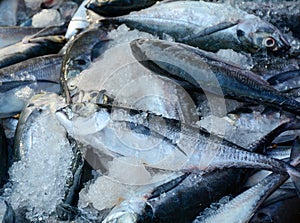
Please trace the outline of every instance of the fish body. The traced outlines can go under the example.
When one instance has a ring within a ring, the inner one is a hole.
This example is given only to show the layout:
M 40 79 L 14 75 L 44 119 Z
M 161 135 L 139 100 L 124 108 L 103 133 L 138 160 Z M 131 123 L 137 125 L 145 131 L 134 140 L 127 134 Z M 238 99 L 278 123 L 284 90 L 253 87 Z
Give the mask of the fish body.
M 114 155 L 132 156 L 140 159 L 149 166 L 164 169 L 169 169 L 179 171 L 208 171 L 233 167 L 238 168 L 257 168 L 269 170 L 279 173 L 289 173 L 296 185 L 298 184 L 300 176 L 299 172 L 293 167 L 282 161 L 270 158 L 260 154 L 250 152 L 232 143 L 217 138 L 211 137 L 209 133 L 196 127 L 190 126 L 175 120 L 169 120 L 153 114 L 145 113 L 136 113 L 132 110 L 119 108 L 119 109 L 114 108 L 111 114 L 105 109 L 85 106 L 73 104 L 70 110 L 56 112 L 56 115 L 59 121 L 75 139 L 96 149 L 105 154 Z M 134 134 L 139 135 L 148 135 L 149 142 L 143 140 L 139 140 L 138 136 L 133 137 Z M 166 160 L 172 163 L 176 163 L 174 166 L 166 164 Z M 68 113 L 72 113 L 72 108 L 75 113 L 69 117 Z
M 32 35 L 36 33 L 41 30 L 40 28 L 28 27 L 7 26 L 6 26 L 2 26 L 4 27 L 0 27 L 0 48 L 5 47 L 9 45 L 14 44 L 21 41 L 25 36 Z
M 283 175 L 277 174 L 272 174 L 256 185 L 252 187 L 235 198 L 222 206 L 218 209 L 207 215 L 203 215 L 203 217 L 200 217 L 193 221 L 193 223 L 202 223 L 216 222 L 214 223 L 223 222 L 225 218 L 227 222 L 240 223 L 248 222 L 254 213 L 254 212 L 262 202 L 268 195 L 282 184 L 288 177 Z
M 225 49 L 229 48 L 238 51 L 256 52 L 260 50 L 264 50 L 277 51 L 290 48 L 289 44 L 285 38 L 277 28 L 270 24 L 253 15 L 248 14 L 244 11 L 233 8 L 228 4 L 223 4 L 211 3 L 200 1 L 174 1 L 170 2 L 158 4 L 146 9 L 126 15 L 109 19 L 103 20 L 102 23 L 116 23 L 120 24 L 124 23 L 128 26 L 160 36 L 169 35 L 178 42 L 182 42 L 209 51 L 216 51 L 220 49 Z
M 45 37 L 38 37 L 30 40 L 29 42 L 25 43 L 20 42 L 0 49 L 0 68 L 2 68 L 13 64 L 19 62 L 35 57 L 44 55 L 49 54 L 53 54 L 57 53 L 64 44 L 65 43 L 65 39 L 61 36 L 49 36 Z
M 148 39 L 139 39 L 131 42 L 132 52 L 137 60 L 146 67 L 164 76 L 170 77 L 181 82 L 188 82 L 192 87 L 201 89 L 205 92 L 214 94 L 222 97 L 223 96 L 233 98 L 237 100 L 243 100 L 261 103 L 298 113 L 299 115 L 300 107 L 300 103 L 293 99 L 286 96 L 275 89 L 266 81 L 254 73 L 246 69 L 240 68 L 238 65 L 222 61 L 222 59 L 211 53 L 182 44 L 167 41 Z
M 111 0 L 107 1 L 99 0 L 91 0 L 87 3 L 86 8 L 91 10 L 97 13 L 102 16 L 108 16 L 108 17 L 124 15 L 127 14 L 132 11 L 136 11 L 150 6 L 156 3 L 158 1 L 156 0 L 131 0 L 127 1 L 117 0 Z
M 58 93 L 62 90 L 59 83 L 60 81 L 60 73 L 62 61 L 62 55 L 48 55 L 45 56 L 34 58 L 0 69 L 0 95 L 1 95 L 0 99 L 1 103 L 0 108 L 0 117 L 8 117 L 16 114 L 20 112 L 24 107 L 30 98 L 34 95 L 43 91 L 50 92 L 54 92 Z
M 46 93 L 33 97 L 20 116 L 20 123 L 19 121 L 15 141 L 15 160 L 20 162 L 14 162 L 10 170 L 10 178 L 13 183 L 9 197 L 12 207 L 16 210 L 26 206 L 26 217 L 31 216 L 28 220 L 32 222 L 38 222 L 55 212 L 56 206 L 62 202 L 70 188 L 72 180 L 72 165 L 75 160 L 71 144 L 67 137 L 65 130 L 57 121 L 54 115 L 55 110 L 65 105 L 63 98 L 53 93 Z
M 62 55 L 47 55 L 45 56 L 37 57 L 29 59 L 23 62 L 17 63 L 4 68 L 0 69 L 0 92 L 2 93 L 20 85 L 24 85 L 25 84 L 39 81 L 43 81 L 53 83 L 59 83 L 60 79 L 60 72 L 62 61 Z

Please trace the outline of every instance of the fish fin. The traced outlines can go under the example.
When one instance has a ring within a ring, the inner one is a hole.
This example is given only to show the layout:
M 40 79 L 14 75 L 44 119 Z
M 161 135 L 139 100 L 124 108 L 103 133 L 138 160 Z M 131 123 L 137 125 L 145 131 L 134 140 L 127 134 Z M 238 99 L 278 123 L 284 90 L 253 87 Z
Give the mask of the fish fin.
M 199 32 L 196 33 L 179 39 L 180 42 L 192 40 L 198 38 L 199 38 L 210 35 L 214 33 L 218 32 L 236 25 L 240 22 L 238 21 L 234 21 L 232 22 L 223 22 L 218 24 L 204 29 Z
M 300 70 L 291 70 L 293 71 L 289 71 L 276 74 L 267 79 L 267 83 L 268 82 L 273 86 L 279 84 L 281 84 L 293 78 L 298 77 L 300 76 Z

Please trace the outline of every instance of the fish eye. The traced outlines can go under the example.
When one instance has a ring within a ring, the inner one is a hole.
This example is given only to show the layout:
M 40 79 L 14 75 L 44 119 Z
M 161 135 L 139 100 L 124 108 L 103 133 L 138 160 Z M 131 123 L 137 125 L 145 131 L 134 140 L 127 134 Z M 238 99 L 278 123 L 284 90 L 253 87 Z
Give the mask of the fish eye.
M 267 37 L 269 38 L 264 39 L 264 45 L 269 48 L 273 48 L 276 44 L 276 41 L 271 37 Z

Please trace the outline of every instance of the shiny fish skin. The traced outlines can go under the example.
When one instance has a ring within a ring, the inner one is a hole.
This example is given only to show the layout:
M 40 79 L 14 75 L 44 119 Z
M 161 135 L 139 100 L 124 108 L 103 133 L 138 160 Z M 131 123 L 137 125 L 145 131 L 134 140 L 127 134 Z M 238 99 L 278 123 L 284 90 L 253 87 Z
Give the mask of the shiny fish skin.
M 37 57 L 18 63 L 0 69 L 0 92 L 4 92 L 10 90 L 15 87 L 28 83 L 29 84 L 33 82 L 42 81 L 56 83 L 58 84 L 60 80 L 60 72 L 62 61 L 62 55 L 47 55 L 45 56 Z
M 91 0 L 87 3 L 86 8 L 95 12 L 102 16 L 112 17 L 113 16 L 118 16 L 127 14 L 132 11 L 136 11 L 150 6 L 156 3 L 158 1 L 156 0 L 125 0 L 127 1 L 121 0 L 111 0 L 107 1 L 99 0 Z
M 289 178 L 285 175 L 276 174 L 272 174 L 257 184 L 241 194 L 236 197 L 232 200 L 225 204 L 215 211 L 206 216 L 200 217 L 193 221 L 193 223 L 220 223 L 224 221 L 225 218 L 227 222 L 236 223 L 244 223 L 248 222 L 251 217 L 254 213 L 254 212 L 264 199 L 277 188 Z
M 92 60 L 92 51 L 95 46 L 102 41 L 106 39 L 107 32 L 97 29 L 90 29 L 82 33 L 78 34 L 67 49 L 63 61 L 62 69 L 63 77 L 66 81 L 67 80 L 72 77 L 79 75 L 81 71 L 85 69 L 91 64 Z
M 248 70 L 240 68 L 238 65 L 232 64 L 222 61 L 222 59 L 211 53 L 182 44 L 167 41 L 148 39 L 138 39 L 131 42 L 132 53 L 140 63 L 151 70 L 157 71 L 159 75 L 167 76 L 178 80 L 188 82 L 192 87 L 201 88 L 205 91 L 222 96 L 220 93 L 220 87 L 225 97 L 261 103 L 299 114 L 300 110 L 300 102 L 286 96 L 275 89 L 266 81 L 254 73 Z M 212 81 L 216 79 L 218 81 Z
M 285 38 L 277 28 L 255 16 L 234 8 L 229 5 L 205 2 L 201 1 L 175 1 L 171 2 L 158 4 L 138 12 L 133 12 L 128 15 L 100 20 L 100 23 L 115 23 L 120 24 L 124 23 L 131 28 L 134 28 L 154 34 L 158 35 L 162 37 L 166 34 L 174 38 L 176 41 L 181 42 L 210 51 L 216 51 L 220 49 L 232 49 L 236 51 L 245 51 L 254 53 L 261 50 L 277 51 L 286 50 L 291 47 Z
M 191 170 L 200 171 L 204 170 L 209 171 L 216 169 L 220 169 L 233 167 L 238 168 L 257 168 L 269 170 L 279 173 L 288 173 L 291 177 L 297 188 L 300 183 L 300 172 L 290 165 L 282 161 L 274 159 L 255 153 L 251 153 L 236 145 L 217 138 L 211 139 L 210 134 L 198 128 L 186 125 L 175 120 L 169 120 L 147 113 L 132 115 L 133 110 L 120 109 L 115 109 L 112 118 L 105 108 L 99 108 L 99 112 L 94 112 L 90 109 L 90 113 L 86 113 L 87 110 L 79 104 L 71 106 L 71 111 L 75 112 L 73 117 L 69 119 L 66 111 L 60 111 L 56 113 L 58 120 L 74 138 L 83 143 L 90 145 L 104 153 L 110 155 L 114 153 L 128 156 L 125 149 L 118 150 L 109 144 L 104 145 L 106 140 L 102 141 L 98 138 L 107 139 L 110 137 L 110 141 L 118 142 L 119 139 L 117 133 L 120 132 L 120 127 L 126 130 L 126 127 L 119 125 L 114 126 L 114 123 L 125 123 L 130 126 L 130 122 L 136 127 L 140 126 L 145 127 L 154 133 L 157 133 L 166 138 L 172 143 L 181 149 L 186 156 L 184 160 L 178 160 L 179 165 L 172 170 L 190 171 Z M 130 155 L 144 160 L 150 167 L 153 162 L 155 167 L 164 168 L 156 164 L 157 161 L 141 152 L 140 154 L 135 153 Z M 169 155 L 171 149 L 163 151 L 164 156 Z M 166 122 L 169 125 L 161 125 Z M 79 115 L 80 112 L 84 112 L 84 114 Z M 155 119 L 156 122 L 150 121 Z
M 39 37 L 31 39 L 30 39 L 28 43 L 24 43 L 20 42 L 13 45 L 8 46 L 4 48 L 0 49 L 0 68 L 2 68 L 13 64 L 19 62 L 35 57 L 44 55 L 49 54 L 53 54 L 57 53 L 64 44 L 65 43 L 65 39 L 61 36 L 49 36 L 45 37 Z

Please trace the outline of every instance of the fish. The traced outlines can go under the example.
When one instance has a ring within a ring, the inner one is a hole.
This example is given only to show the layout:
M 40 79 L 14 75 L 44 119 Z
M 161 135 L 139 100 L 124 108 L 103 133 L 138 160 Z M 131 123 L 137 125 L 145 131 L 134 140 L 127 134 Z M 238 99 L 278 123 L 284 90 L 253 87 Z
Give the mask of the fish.
M 263 4 L 262 2 L 254 1 L 249 2 L 249 1 L 242 2 L 236 1 L 234 6 L 239 8 L 249 13 L 254 14 L 258 16 L 283 30 L 285 28 L 291 30 L 296 37 L 300 37 L 300 25 L 299 18 L 300 14 L 299 9 L 299 3 L 296 1 L 290 1 L 270 2 L 267 4 Z
M 249 221 L 256 211 L 266 199 L 266 198 L 282 185 L 289 177 L 285 174 L 280 174 L 272 173 L 256 184 L 234 198 L 228 202 L 222 205 L 218 208 L 202 214 L 196 218 L 193 223 L 207 222 L 205 223 L 214 222 L 221 222 L 225 219 L 230 222 L 237 222 L 241 223 Z M 299 142 L 299 138 L 297 138 L 294 144 L 291 149 L 291 159 L 290 164 L 293 166 L 298 166 L 300 161 L 299 159 L 292 156 L 300 149 Z
M 4 131 L 3 125 L 4 124 L 0 123 L 0 189 L 2 188 L 8 177 L 9 160 L 8 153 L 8 148 Z
M 70 100 L 69 92 L 70 90 L 67 85 L 67 81 L 71 78 L 78 76 L 83 70 L 90 66 L 91 62 L 101 54 L 99 48 L 105 48 L 105 43 L 108 41 L 107 37 L 107 33 L 97 28 L 93 29 L 89 29 L 77 35 L 72 41 L 68 47 L 65 53 L 63 60 L 61 72 L 62 74 L 61 80 L 65 95 L 66 95 L 67 101 L 71 101 Z
M 26 202 L 26 212 L 32 214 L 32 219 L 27 219 L 33 221 L 41 221 L 37 219 L 44 218 L 54 213 L 57 205 L 65 201 L 72 203 L 70 195 L 74 192 L 72 188 L 73 183 L 76 188 L 73 175 L 80 166 L 76 162 L 80 160 L 80 152 L 76 150 L 76 146 L 67 138 L 66 130 L 57 122 L 53 112 L 61 107 L 66 105 L 63 98 L 53 93 L 45 93 L 37 95 L 29 101 L 20 116 L 15 139 L 14 157 L 15 161 L 12 166 L 10 172 L 10 178 L 13 183 L 11 190 L 13 190 L 9 197 L 13 208 L 17 210 L 23 207 L 19 200 Z M 56 201 L 52 203 L 47 202 L 52 199 Z
M 62 55 L 55 54 L 53 55 L 49 55 L 32 58 L 25 61 L 8 66 L 0 69 L 0 92 L 2 93 L 20 85 L 22 85 L 33 82 L 42 81 L 59 84 L 60 78 L 60 71 L 62 63 Z
M 21 41 L 25 36 L 32 35 L 36 33 L 41 30 L 40 28 L 28 27 L 9 26 L 4 26 L 0 27 L 0 48 L 6 47 L 6 46 L 14 44 Z
M 190 125 L 186 125 L 177 120 L 166 119 L 151 113 L 141 113 L 132 109 L 125 109 L 113 107 L 112 114 L 105 108 L 95 108 L 93 104 L 89 106 L 86 104 L 73 104 L 64 110 L 56 112 L 56 116 L 58 120 L 66 129 L 69 134 L 77 140 L 84 144 L 89 145 L 105 154 L 113 156 L 119 155 L 135 157 L 142 160 L 147 166 L 176 171 L 211 171 L 215 169 L 221 169 L 233 167 L 238 168 L 256 168 L 270 170 L 279 173 L 288 173 L 297 187 L 299 183 L 300 173 L 293 167 L 285 162 L 256 153 L 250 152 L 241 147 L 217 137 L 212 136 L 206 131 Z M 134 140 L 133 133 L 138 134 L 146 134 L 148 138 L 153 137 L 154 144 L 152 145 L 142 140 Z M 164 157 L 168 157 L 168 162 L 176 161 L 176 165 L 170 166 L 169 167 Z M 148 148 L 149 144 L 151 149 L 149 154 Z
M 131 0 L 127 1 L 117 0 L 107 0 L 109 1 L 101 0 L 91 0 L 87 3 L 86 8 L 93 11 L 102 16 L 108 17 L 124 15 L 129 13 L 132 11 L 137 11 L 144 8 L 148 7 L 156 3 L 158 1 L 156 0 Z
M 62 36 L 57 35 L 59 36 L 53 36 L 39 37 L 31 39 L 26 43 L 20 42 L 0 49 L 0 68 L 2 68 L 24 60 L 48 54 L 56 54 L 65 43 L 65 38 Z
M 237 222 L 242 223 L 248 222 L 258 207 L 263 201 L 266 197 L 282 184 L 288 177 L 286 175 L 272 174 L 257 184 L 236 197 L 227 203 L 220 206 L 217 210 L 213 210 L 209 213 L 201 215 L 194 220 L 193 223 L 203 223 L 216 222 L 214 223 L 222 222 L 225 220 L 233 223 Z
M 284 110 L 294 113 L 299 114 L 300 108 L 300 103 L 273 88 L 268 82 L 264 80 L 258 75 L 246 69 L 240 67 L 236 64 L 225 62 L 214 54 L 183 44 L 160 40 L 148 39 L 138 39 L 131 42 L 131 46 L 132 52 L 136 59 L 143 65 L 149 69 L 155 71 L 158 75 L 162 75 L 177 80 L 180 84 L 181 82 L 188 83 L 191 87 L 201 89 L 205 92 L 220 96 L 234 99 L 259 103 Z
M 87 28 L 90 24 L 87 18 L 86 9 L 84 6 L 87 4 L 88 0 L 84 0 L 79 7 L 69 23 L 65 37 L 66 39 L 70 39 L 74 36 Z
M 290 45 L 284 36 L 276 27 L 269 23 L 262 20 L 258 17 L 232 7 L 228 4 L 222 4 L 199 1 L 173 1 L 157 4 L 151 7 L 137 12 L 133 12 L 128 15 L 110 18 L 100 19 L 99 23 L 104 25 L 109 24 L 125 24 L 130 27 L 151 33 L 160 37 L 169 36 L 178 42 L 185 43 L 192 46 L 198 47 L 204 50 L 216 52 L 220 49 L 232 49 L 238 52 L 243 51 L 253 53 L 261 51 L 267 51 L 272 52 L 285 51 L 289 49 Z
M 11 116 L 20 113 L 25 106 L 29 99 L 34 95 L 43 91 L 54 92 L 58 93 L 61 92 L 60 79 L 60 72 L 62 61 L 62 55 L 47 55 L 43 56 L 34 58 L 0 69 L 0 93 L 1 97 L 0 99 L 1 103 L 0 108 L 0 117 L 2 118 Z

